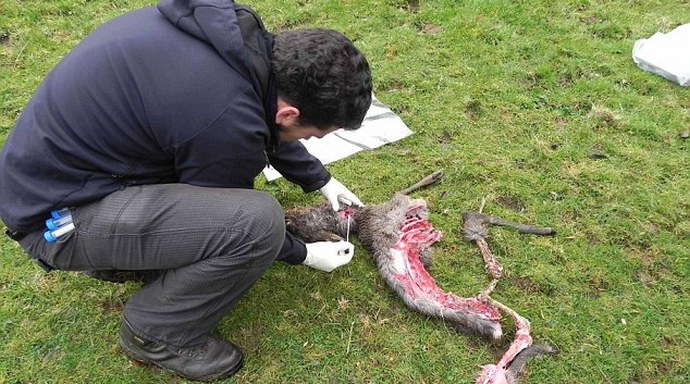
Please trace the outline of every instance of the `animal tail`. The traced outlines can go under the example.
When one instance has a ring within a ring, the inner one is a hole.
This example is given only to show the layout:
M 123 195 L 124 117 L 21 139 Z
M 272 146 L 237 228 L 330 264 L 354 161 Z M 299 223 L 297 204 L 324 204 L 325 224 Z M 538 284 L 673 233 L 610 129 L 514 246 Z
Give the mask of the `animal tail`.
M 529 359 L 533 357 L 537 357 L 543 355 L 554 355 L 558 354 L 558 350 L 546 344 L 534 344 L 521 351 L 517 355 L 514 359 L 509 365 L 507 370 L 515 377 L 523 370 L 525 365 Z

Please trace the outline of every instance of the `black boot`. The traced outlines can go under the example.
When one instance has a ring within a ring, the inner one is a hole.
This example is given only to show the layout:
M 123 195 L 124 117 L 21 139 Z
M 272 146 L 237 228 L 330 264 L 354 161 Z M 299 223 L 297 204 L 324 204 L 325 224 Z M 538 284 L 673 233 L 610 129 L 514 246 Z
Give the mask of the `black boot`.
M 200 345 L 192 347 L 179 347 L 146 340 L 136 335 L 127 321 L 123 319 L 120 334 L 120 344 L 124 352 L 131 358 L 140 362 L 152 364 L 192 380 L 210 381 L 227 377 L 237 372 L 243 366 L 243 355 L 239 348 L 233 344 L 207 335 L 204 342 Z

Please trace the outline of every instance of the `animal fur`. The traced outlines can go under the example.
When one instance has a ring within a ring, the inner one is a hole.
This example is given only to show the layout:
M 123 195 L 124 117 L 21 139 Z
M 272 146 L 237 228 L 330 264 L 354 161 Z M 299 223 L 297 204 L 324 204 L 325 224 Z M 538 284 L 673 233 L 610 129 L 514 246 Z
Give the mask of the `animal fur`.
M 484 365 L 475 383 L 482 384 L 517 384 L 519 375 L 529 358 L 545 354 L 556 354 L 556 350 L 545 344 L 532 345 L 529 321 L 508 307 L 492 299 L 489 295 L 502 275 L 503 269 L 491 252 L 485 239 L 487 233 L 486 224 L 516 227 L 520 232 L 547 235 L 556 233 L 549 228 L 542 228 L 512 223 L 479 213 L 464 213 L 465 223 L 464 231 L 466 240 L 476 242 L 482 252 L 487 270 L 493 279 L 489 287 L 476 297 L 463 298 L 441 290 L 426 270 L 431 264 L 431 245 L 441 239 L 442 233 L 435 229 L 428 220 L 428 212 L 426 202 L 420 199 L 413 199 L 402 193 L 397 193 L 386 203 L 360 207 L 349 207 L 335 213 L 328 203 L 309 208 L 296 208 L 286 212 L 286 229 L 305 242 L 336 241 L 344 239 L 348 232 L 357 235 L 362 244 L 373 256 L 380 275 L 405 303 L 410 308 L 426 315 L 438 318 L 452 325 L 460 332 L 479 335 L 491 339 L 499 339 L 502 334 L 499 311 L 511 317 L 515 323 L 516 335 L 509 348 L 497 363 Z M 437 172 L 402 192 L 407 193 L 437 181 L 443 173 Z
M 363 246 L 373 255 L 380 275 L 386 282 L 404 301 L 409 308 L 430 316 L 442 319 L 451 324 L 460 332 L 479 335 L 492 339 L 500 338 L 502 334 L 499 322 L 500 314 L 490 306 L 476 298 L 464 298 L 442 291 L 436 284 L 426 269 L 431 264 L 430 245 L 441 238 L 441 232 L 434 230 L 428 220 L 427 204 L 422 200 L 414 200 L 405 195 L 398 193 L 386 203 L 358 208 L 352 207 L 335 213 L 327 203 L 313 208 L 298 208 L 286 212 L 286 224 L 289 231 L 306 242 L 327 241 L 335 241 L 343 239 L 346 235 L 349 216 L 350 220 L 350 232 L 357 234 Z

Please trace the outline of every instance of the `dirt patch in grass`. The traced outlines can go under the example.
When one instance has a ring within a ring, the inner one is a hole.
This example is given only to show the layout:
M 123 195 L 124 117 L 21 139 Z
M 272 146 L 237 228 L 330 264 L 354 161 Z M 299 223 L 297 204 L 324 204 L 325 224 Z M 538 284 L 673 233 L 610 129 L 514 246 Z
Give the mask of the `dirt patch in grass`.
M 99 309 L 100 307 L 103 312 L 110 314 L 118 314 L 122 313 L 124 306 L 124 301 L 117 297 L 112 297 L 98 302 Z
M 502 195 L 495 198 L 495 202 L 503 207 L 511 210 L 517 212 L 525 212 L 526 207 L 520 200 L 514 197 Z
M 539 283 L 527 277 L 507 277 L 505 279 L 509 286 L 513 286 L 517 288 L 527 294 L 531 294 L 540 293 L 549 296 L 553 295 L 554 291 L 553 288 Z

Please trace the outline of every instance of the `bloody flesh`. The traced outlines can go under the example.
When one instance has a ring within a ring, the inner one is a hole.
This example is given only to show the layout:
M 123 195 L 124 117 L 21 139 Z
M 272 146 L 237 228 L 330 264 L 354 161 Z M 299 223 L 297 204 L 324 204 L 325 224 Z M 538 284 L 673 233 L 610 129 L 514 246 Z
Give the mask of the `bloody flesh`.
M 476 334 L 496 340 L 503 334 L 499 323 L 500 313 L 477 297 L 463 298 L 442 290 L 436 283 L 427 270 L 425 264 L 431 245 L 441 239 L 442 233 L 435 229 L 429 221 L 426 203 L 422 200 L 413 200 L 404 195 L 396 194 L 387 204 L 364 207 L 353 213 L 358 225 L 358 234 L 361 241 L 374 255 L 380 275 L 395 292 L 404 300 L 408 307 L 424 314 L 439 318 L 452 325 L 461 332 Z
M 401 228 L 399 240 L 391 250 L 392 262 L 399 272 L 393 275 L 393 278 L 401 283 L 405 289 L 405 294 L 414 299 L 421 299 L 436 303 L 443 308 L 452 311 L 471 310 L 488 319 L 498 320 L 500 316 L 494 309 L 475 298 L 462 298 L 450 293 L 441 290 L 421 262 L 420 253 L 423 249 L 440 240 L 442 236 L 441 232 L 434 229 L 428 221 L 416 216 L 407 219 Z
M 556 349 L 544 344 L 533 345 L 528 321 L 510 308 L 491 298 L 490 295 L 503 273 L 503 268 L 491 252 L 485 239 L 487 235 L 486 224 L 493 224 L 517 228 L 520 232 L 548 235 L 556 232 L 548 228 L 542 228 L 508 222 L 479 213 L 462 213 L 465 220 L 464 233 L 466 240 L 476 242 L 484 258 L 486 270 L 492 278 L 488 287 L 475 297 L 463 298 L 442 290 L 427 271 L 430 261 L 431 245 L 440 240 L 443 235 L 429 223 L 426 202 L 420 199 L 415 200 L 399 193 L 386 203 L 361 207 L 349 207 L 336 213 L 326 204 L 313 208 L 297 208 L 286 213 L 287 229 L 306 242 L 319 241 L 335 241 L 348 237 L 351 229 L 374 257 L 380 275 L 410 309 L 438 318 L 456 327 L 458 331 L 498 339 L 502 334 L 499 311 L 511 317 L 515 324 L 515 338 L 508 349 L 497 363 L 483 365 L 475 384 L 516 384 L 518 376 L 528 359 L 540 355 L 557 353 Z

